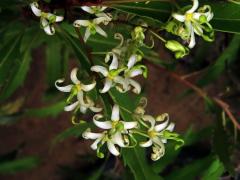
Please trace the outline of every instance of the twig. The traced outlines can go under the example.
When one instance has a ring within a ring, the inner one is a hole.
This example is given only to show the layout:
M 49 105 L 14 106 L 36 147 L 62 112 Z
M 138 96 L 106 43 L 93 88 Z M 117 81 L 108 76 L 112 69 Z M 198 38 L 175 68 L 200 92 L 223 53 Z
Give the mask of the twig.
M 158 69 L 167 73 L 173 78 L 175 79 L 186 86 L 195 91 L 198 95 L 204 99 L 207 99 L 205 98 L 209 97 L 205 91 L 195 85 L 183 78 L 181 76 L 162 67 L 152 63 L 153 62 L 148 61 L 149 64 L 153 66 L 158 68 Z M 240 125 L 237 120 L 232 113 L 229 108 L 229 105 L 222 100 L 218 98 L 214 97 L 210 98 L 215 102 L 215 104 L 219 106 L 225 112 L 236 128 L 240 130 Z
M 236 128 L 240 130 L 240 125 L 237 120 L 232 113 L 229 108 L 229 105 L 220 99 L 218 98 L 213 98 L 213 99 L 215 102 L 217 104 L 221 107 L 228 116 L 233 123 Z

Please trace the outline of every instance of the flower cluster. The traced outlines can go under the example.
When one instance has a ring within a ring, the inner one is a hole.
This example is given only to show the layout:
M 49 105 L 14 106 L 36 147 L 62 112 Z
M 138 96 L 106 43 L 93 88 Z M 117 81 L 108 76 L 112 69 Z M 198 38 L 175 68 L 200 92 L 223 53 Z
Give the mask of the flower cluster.
M 174 124 L 169 122 L 168 114 L 161 115 L 156 118 L 150 115 L 146 115 L 145 112 L 146 102 L 144 106 L 139 105 L 133 113 L 131 118 L 127 120 L 121 117 L 120 113 L 121 106 L 115 103 L 112 108 L 111 117 L 105 116 L 103 112 L 103 109 L 90 94 L 96 86 L 96 81 L 86 85 L 78 79 L 77 75 L 78 69 L 74 68 L 71 73 L 70 77 L 73 84 L 65 86 L 60 86 L 64 81 L 64 79 L 60 79 L 56 81 L 55 86 L 59 91 L 70 93 L 66 101 L 65 111 L 70 111 L 86 113 L 88 109 L 97 114 L 93 115 L 93 124 L 98 128 L 98 132 L 94 132 L 89 128 L 82 134 L 83 138 L 94 140 L 91 146 L 92 149 L 97 151 L 97 157 L 104 158 L 103 148 L 106 146 L 110 153 L 116 156 L 120 156 L 121 148 L 134 148 L 137 144 L 144 148 L 148 147 L 152 147 L 152 151 L 151 160 L 159 160 L 165 154 L 165 144 L 169 138 L 183 144 L 183 143 L 178 134 L 172 132 L 174 128 Z M 120 33 L 115 33 L 115 39 L 120 40 L 120 43 L 110 51 L 106 53 L 104 60 L 101 65 L 93 65 L 90 70 L 98 74 L 98 80 L 103 80 L 103 87 L 100 91 L 100 96 L 104 93 L 108 93 L 113 87 L 121 93 L 125 93 L 131 91 L 137 94 L 141 93 L 141 87 L 139 83 L 132 78 L 141 75 L 146 78 L 147 76 L 147 67 L 141 62 L 144 54 L 141 50 L 141 47 L 150 47 L 144 44 L 145 38 L 145 30 L 146 24 L 139 26 L 135 27 L 131 34 L 131 38 L 125 40 Z M 111 15 L 103 12 L 107 7 L 98 7 L 94 6 L 90 7 L 83 6 L 81 9 L 97 17 L 92 20 L 77 20 L 73 23 L 75 27 L 85 26 L 86 30 L 84 38 L 86 42 L 90 35 L 97 32 L 106 37 L 106 33 L 98 25 L 102 23 L 106 25 L 112 20 Z M 137 139 L 138 135 L 148 140 L 146 142 L 142 142 Z M 171 45 L 171 41 L 169 41 L 166 46 L 170 49 L 174 50 Z M 98 87 L 101 87 L 101 81 L 98 81 Z M 182 49 L 181 52 L 177 51 L 175 53 L 181 55 Z
M 139 50 L 139 46 L 142 46 L 145 36 L 138 36 L 143 33 L 143 29 L 139 27 L 136 27 L 133 32 L 137 32 L 132 38 L 125 41 L 123 37 L 120 33 L 115 34 L 115 38 L 121 40 L 120 44 L 111 51 L 107 53 L 105 59 L 105 63 L 111 63 L 106 65 L 107 67 L 99 65 L 95 65 L 91 67 L 91 71 L 99 73 L 104 77 L 104 88 L 99 92 L 104 93 L 109 91 L 112 87 L 116 87 L 116 89 L 122 93 L 132 90 L 134 93 L 139 94 L 141 91 L 141 87 L 139 83 L 133 79 L 135 77 L 139 75 L 143 75 L 146 79 L 147 75 L 147 70 L 146 66 L 140 63 L 144 54 Z M 141 29 L 142 31 L 138 30 Z
M 155 118 L 149 115 L 145 115 L 144 113 L 137 114 L 137 110 L 135 114 L 135 121 L 127 121 L 121 120 L 119 110 L 119 106 L 115 104 L 112 109 L 112 112 L 110 120 L 104 121 L 99 121 L 105 117 L 101 114 L 96 114 L 93 118 L 93 123 L 99 128 L 104 131 L 97 133 L 91 131 L 91 129 L 88 129 L 82 134 L 83 138 L 88 139 L 94 140 L 91 146 L 92 149 L 97 151 L 97 156 L 103 159 L 104 155 L 101 150 L 106 143 L 108 149 L 110 153 L 116 156 L 120 155 L 120 148 L 134 148 L 138 144 L 144 148 L 148 147 L 152 147 L 153 152 L 150 158 L 155 161 L 159 159 L 163 156 L 165 152 L 165 148 L 164 144 L 170 139 L 174 140 L 180 143 L 176 147 L 181 146 L 184 142 L 180 139 L 178 134 L 172 132 L 174 128 L 174 123 L 169 123 L 169 119 L 168 114 L 163 114 Z M 135 133 L 143 137 L 149 139 L 145 142 L 138 143 L 138 141 L 135 137 Z M 137 107 L 138 111 L 143 107 Z
M 43 28 L 46 33 L 46 34 L 51 35 L 55 34 L 55 32 L 54 23 L 63 21 L 64 17 L 62 16 L 58 16 L 51 13 L 44 12 L 40 9 L 38 3 L 36 2 L 34 2 L 30 4 L 31 9 L 35 16 L 39 17 L 40 19 L 40 24 L 42 28 Z
M 94 35 L 97 33 L 105 37 L 107 37 L 107 33 L 99 26 L 101 24 L 108 25 L 108 24 L 112 19 L 111 15 L 103 12 L 107 7 L 101 6 L 93 6 L 89 7 L 87 6 L 83 6 L 80 8 L 86 12 L 87 12 L 96 16 L 96 18 L 92 20 L 77 20 L 73 22 L 74 27 L 80 28 L 81 26 L 86 27 L 86 31 L 84 37 L 84 41 L 86 42 L 92 33 L 93 36 Z
M 211 8 L 209 5 L 205 5 L 199 8 L 199 1 L 197 0 L 193 0 L 193 4 L 192 7 L 183 13 L 173 13 L 172 16 L 174 19 L 174 21 L 170 21 L 166 27 L 166 30 L 174 34 L 179 36 L 184 40 L 188 42 L 188 46 L 189 48 L 193 48 L 195 46 L 196 42 L 195 38 L 195 34 L 202 37 L 204 40 L 209 41 L 213 41 L 214 37 L 214 31 L 209 21 L 211 21 L 213 17 L 213 11 L 212 13 Z

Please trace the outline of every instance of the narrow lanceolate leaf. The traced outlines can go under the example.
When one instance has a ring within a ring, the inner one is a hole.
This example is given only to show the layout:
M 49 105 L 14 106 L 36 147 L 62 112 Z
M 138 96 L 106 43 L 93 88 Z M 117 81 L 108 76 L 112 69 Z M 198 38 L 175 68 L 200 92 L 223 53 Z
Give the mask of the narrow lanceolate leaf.
M 63 71 L 63 67 L 61 67 L 65 64 L 62 61 L 62 55 L 61 53 L 62 49 L 62 45 L 60 39 L 55 36 L 53 38 L 52 36 L 48 39 L 47 43 L 46 54 L 46 58 L 47 76 L 46 75 L 48 84 L 50 87 L 54 86 L 55 81 L 61 77 Z
M 10 75 L 13 71 L 13 66 L 17 63 L 14 63 L 14 59 L 17 59 L 18 56 L 20 56 L 19 50 L 21 37 L 22 37 L 23 33 L 22 32 L 15 35 L 15 36 L 8 40 L 8 41 L 0 50 L 1 52 L 5 52 L 0 54 L 0 86 L 4 86 L 2 85 L 8 80 Z
M 224 172 L 224 165 L 220 162 L 218 158 L 216 158 L 211 164 L 207 170 L 203 173 L 202 178 L 202 179 L 207 180 L 215 180 L 220 179 L 221 176 Z
M 188 164 L 181 168 L 175 170 L 170 173 L 166 178 L 168 180 L 174 179 L 175 180 L 192 179 L 201 179 L 203 173 L 209 165 L 213 160 L 214 159 L 212 155 L 211 155 L 204 158 L 197 160 L 194 161 Z
M 147 4 L 143 2 L 141 3 L 132 3 L 118 4 L 114 5 L 114 8 L 121 11 L 128 13 L 137 15 L 142 17 L 152 22 L 158 22 L 158 25 L 162 25 L 165 21 L 166 22 L 169 17 L 171 13 L 172 6 L 173 5 L 168 2 L 151 2 Z
M 236 59 L 237 61 L 237 57 L 240 47 L 240 35 L 235 35 L 229 45 L 223 52 L 213 65 L 210 66 L 204 76 L 199 80 L 198 85 L 200 86 L 204 86 L 215 80 L 226 70 L 227 66 L 231 65 Z
M 5 161 L 0 163 L 0 174 L 10 174 L 31 169 L 35 167 L 39 164 L 39 159 L 35 157 L 27 157 L 23 158 L 10 161 Z
M 85 130 L 91 126 L 91 124 L 87 123 L 84 123 L 77 125 L 69 128 L 65 130 L 56 136 L 53 141 L 53 145 L 57 143 L 61 142 L 66 139 L 70 137 L 80 137 Z
M 31 59 L 31 51 L 32 46 L 35 42 L 37 39 L 39 34 L 37 33 L 32 39 L 28 39 L 31 41 L 29 41 L 27 49 L 26 48 L 24 52 L 22 55 L 19 51 L 19 49 L 17 49 L 15 53 L 16 53 L 11 60 L 14 61 L 14 65 L 12 67 L 8 67 L 11 72 L 10 77 L 7 82 L 3 84 L 3 87 L 0 96 L 0 100 L 3 100 L 9 98 L 12 94 L 19 86 L 23 84 L 24 81 L 29 68 L 30 63 Z M 11 63 L 10 59 L 7 60 L 6 63 Z M 3 70 L 1 64 L 0 67 L 1 68 L 0 71 L 2 71 Z M 25 34 L 25 36 L 28 36 L 28 34 Z
M 213 147 L 214 152 L 218 155 L 220 161 L 221 161 L 228 172 L 233 173 L 234 171 L 233 165 L 231 161 L 230 156 L 232 153 L 230 152 L 232 144 L 230 142 L 229 136 L 225 130 L 222 123 L 220 114 L 219 117 L 215 123 L 215 126 L 212 139 Z
M 65 102 L 61 101 L 61 102 L 56 103 L 52 105 L 41 108 L 33 109 L 28 109 L 25 111 L 25 115 L 29 116 L 38 117 L 46 117 L 50 116 L 54 117 L 58 115 L 58 114 L 62 112 L 65 105 Z

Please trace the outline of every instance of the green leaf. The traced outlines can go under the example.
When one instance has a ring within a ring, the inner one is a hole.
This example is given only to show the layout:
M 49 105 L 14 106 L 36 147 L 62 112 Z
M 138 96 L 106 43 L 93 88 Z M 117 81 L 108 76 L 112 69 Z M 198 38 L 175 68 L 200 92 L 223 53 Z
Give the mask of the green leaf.
M 237 58 L 240 46 L 240 37 L 239 35 L 235 35 L 229 45 L 220 56 L 213 65 L 210 66 L 204 76 L 199 80 L 197 84 L 200 86 L 204 86 L 215 80 L 225 71 L 227 66 L 225 65 L 229 65 L 233 63 Z
M 144 149 L 139 147 L 135 147 L 134 149 L 124 149 L 122 154 L 123 158 L 124 164 L 128 166 L 134 175 L 135 179 L 138 180 L 150 180 L 148 179 L 155 180 L 161 180 L 162 178 L 154 172 L 149 163 L 146 159 L 146 154 Z
M 61 102 L 56 103 L 52 105 L 41 108 L 33 109 L 28 109 L 26 110 L 25 115 L 29 116 L 40 117 L 45 117 L 50 116 L 55 117 L 60 113 L 62 112 L 65 105 L 66 104 L 65 101 L 61 101 Z
M 208 169 L 203 173 L 202 179 L 207 180 L 216 180 L 220 179 L 221 176 L 224 172 L 224 168 L 223 164 L 218 160 L 220 159 L 216 159 L 216 160 L 212 162 Z
M 11 67 L 16 63 L 12 60 L 15 59 L 20 55 L 18 50 L 20 46 L 20 41 L 23 34 L 22 32 L 17 34 L 10 39 L 7 40 L 9 41 L 5 44 L 3 46 L 0 50 L 1 52 L 5 52 L 4 53 L 0 53 L 0 85 L 2 86 L 9 77 L 9 76 L 13 70 L 9 71 L 11 68 Z
M 39 159 L 35 157 L 25 157 L 25 158 L 13 160 L 14 161 L 7 161 L 0 163 L 0 173 L 3 174 L 10 174 L 31 169 L 35 167 L 39 164 Z
M 70 137 L 80 137 L 85 130 L 91 126 L 92 126 L 91 124 L 87 123 L 83 123 L 78 125 L 77 125 L 69 128 L 64 131 L 55 137 L 53 141 L 53 145 L 57 143 L 61 142 L 66 139 Z
M 158 25 L 159 27 L 165 22 L 166 22 L 169 17 L 170 16 L 172 7 L 170 3 L 168 2 L 151 2 L 147 4 L 143 2 L 141 3 L 130 3 L 115 5 L 112 7 L 114 8 L 121 11 L 128 13 L 137 15 L 143 18 L 148 21 L 152 24 Z
M 219 115 L 215 122 L 215 127 L 214 129 L 212 141 L 213 141 L 213 151 L 218 155 L 219 159 L 224 165 L 224 166 L 229 172 L 233 174 L 234 170 L 233 165 L 231 162 L 230 157 L 231 153 L 230 152 L 230 148 L 232 144 L 230 143 L 229 136 L 225 130 L 223 126 L 222 121 L 221 115 Z M 221 112 L 218 113 L 221 114 Z
M 214 13 L 214 18 L 212 22 L 211 23 L 213 26 L 215 30 L 220 31 L 239 34 L 240 32 L 240 5 L 228 2 L 220 2 L 210 3 L 210 2 L 207 4 L 211 5 Z
M 29 40 L 27 49 L 25 50 L 23 54 L 19 54 L 19 49 L 15 51 L 17 51 L 14 57 L 15 59 L 15 64 L 12 68 L 12 72 L 9 79 L 7 83 L 4 83 L 4 86 L 0 96 L 1 101 L 2 100 L 4 100 L 10 97 L 15 90 L 21 85 L 22 85 L 24 81 L 29 68 L 30 63 L 31 59 L 31 51 L 32 46 L 37 40 L 39 33 L 36 33 L 34 37 L 30 39 Z M 8 65 L 10 61 L 9 57 L 4 57 L 7 59 L 5 60 L 4 58 L 0 65 L 0 75 L 2 72 L 4 68 L 6 71 L 6 66 L 1 66 L 4 64 L 1 64 L 6 62 Z M 24 34 L 24 36 L 28 36 L 28 34 Z M 18 55 L 19 57 L 20 55 L 20 61 L 19 59 Z
M 47 43 L 46 54 L 46 58 L 47 76 L 46 74 L 48 84 L 50 87 L 54 86 L 55 81 L 61 77 L 64 63 L 62 61 L 62 56 L 61 51 L 62 53 L 62 47 L 63 47 L 60 40 L 56 36 L 48 39 Z
M 199 160 L 194 161 L 191 163 L 190 163 L 182 168 L 176 170 L 171 172 L 172 173 L 165 178 L 166 180 L 170 180 L 174 179 L 175 180 L 192 179 L 197 179 L 201 177 L 201 175 L 209 164 L 213 161 L 213 156 L 211 155 L 209 156 Z

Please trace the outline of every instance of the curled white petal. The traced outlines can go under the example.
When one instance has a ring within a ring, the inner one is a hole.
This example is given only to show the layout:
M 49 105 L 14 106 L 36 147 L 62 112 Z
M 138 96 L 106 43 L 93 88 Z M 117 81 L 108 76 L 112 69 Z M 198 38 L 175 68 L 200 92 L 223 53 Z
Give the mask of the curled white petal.
M 138 123 L 136 122 L 123 122 L 124 125 L 124 129 L 132 129 L 137 127 Z
M 100 17 L 93 19 L 93 23 L 97 25 L 102 23 L 106 23 L 104 22 L 109 21 L 109 18 L 107 17 Z
M 64 17 L 62 16 L 56 16 L 56 18 L 55 22 L 59 22 L 63 21 Z
M 148 147 L 152 146 L 153 143 L 151 139 L 149 139 L 149 140 L 145 142 L 141 142 L 140 145 L 142 147 Z
M 137 60 L 137 55 L 131 55 L 131 57 L 130 57 L 127 65 L 128 69 L 132 68 L 135 64 Z
M 43 28 L 46 33 L 46 34 L 51 35 L 53 35 L 55 32 L 55 30 L 53 26 L 49 24 L 49 23 L 45 18 L 41 18 L 41 23 Z
M 97 147 L 100 142 L 102 139 L 102 137 L 97 138 L 95 141 L 94 141 L 90 147 L 94 150 L 97 150 Z
M 202 13 L 195 12 L 194 14 L 193 12 L 193 17 L 195 20 L 199 20 L 199 19 L 202 14 Z
M 127 80 L 121 77 L 122 76 L 117 76 L 115 77 L 114 78 L 114 82 L 121 85 L 123 90 L 123 92 L 125 92 L 129 90 L 128 84 L 129 85 Z
M 170 123 L 166 129 L 167 130 L 171 132 L 174 130 L 175 124 L 174 123 Z
M 84 101 L 83 96 L 83 92 L 81 91 L 80 90 L 77 94 L 77 98 L 81 106 L 87 106 L 87 105 Z
M 185 17 L 184 15 L 176 14 L 178 13 L 173 13 L 172 16 L 177 20 L 181 22 L 184 22 L 186 18 Z
M 124 141 L 122 136 L 120 132 L 117 132 L 113 135 L 112 140 L 114 143 L 115 144 L 119 145 L 121 147 L 125 147 Z
M 86 27 L 90 25 L 92 23 L 88 20 L 76 20 L 75 22 L 74 20 L 73 26 L 75 27 L 79 27 L 83 26 Z
M 71 111 L 75 109 L 79 104 L 78 100 L 77 102 L 74 103 L 64 107 L 64 110 L 68 112 L 69 111 Z
M 105 67 L 97 65 L 96 66 L 92 66 L 91 68 L 91 72 L 92 71 L 100 73 L 105 77 L 109 76 L 108 75 L 108 71 Z
M 93 9 L 91 7 L 87 6 L 82 6 L 81 9 L 91 14 L 94 14 L 95 13 Z
M 55 82 L 55 86 L 59 91 L 66 92 L 70 92 L 73 86 L 74 85 L 60 86 L 57 85 L 64 82 L 64 79 L 60 79 Z
M 135 77 L 139 75 L 143 74 L 143 73 L 142 69 L 135 69 L 131 71 L 130 70 L 129 77 Z
M 115 104 L 112 109 L 111 120 L 114 121 L 119 121 L 120 118 L 119 113 L 119 106 L 116 104 Z
M 80 82 L 77 77 L 77 74 L 78 68 L 74 68 L 71 72 L 70 77 L 73 83 L 75 84 L 79 84 Z
M 153 130 L 155 125 L 155 120 L 152 116 L 148 115 L 145 115 L 142 117 L 144 121 L 149 121 L 151 125 L 150 129 L 148 130 Z
M 129 82 L 132 87 L 133 85 L 133 92 L 137 94 L 139 94 L 141 91 L 141 86 L 140 85 L 137 81 L 130 79 L 129 78 Z
M 159 132 L 165 129 L 167 126 L 169 122 L 167 121 L 164 122 L 155 126 L 155 130 L 158 132 Z
M 105 31 L 99 26 L 97 26 L 95 27 L 97 32 L 101 35 L 105 37 L 107 37 L 107 35 Z
M 96 81 L 95 81 L 92 83 L 87 85 L 81 84 L 81 88 L 85 91 L 87 92 L 92 90 L 96 85 Z
M 100 11 L 103 11 L 108 8 L 105 6 L 101 6 Z
M 198 24 L 194 24 L 194 31 L 197 35 L 201 36 L 203 34 L 203 30 L 201 26 L 201 25 Z
M 107 146 L 110 152 L 111 153 L 115 156 L 119 156 L 120 154 L 116 147 L 115 146 L 111 141 L 107 141 Z
M 32 10 L 32 11 L 36 17 L 37 16 L 40 17 L 41 16 L 41 12 L 42 12 L 38 7 L 38 3 L 36 2 L 34 2 L 30 4 L 30 6 Z
M 187 11 L 187 13 L 191 13 L 195 12 L 198 8 L 199 7 L 199 3 L 198 0 L 193 0 L 193 4 L 192 8 Z
M 101 114 L 97 114 L 93 117 L 93 121 L 96 126 L 102 129 L 111 129 L 112 127 L 112 123 L 109 121 L 99 121 L 97 120 L 103 117 Z
M 112 53 L 112 61 L 109 67 L 109 70 L 113 70 L 118 68 L 118 59 L 116 55 L 117 54 Z
M 87 41 L 89 38 L 91 34 L 91 32 L 89 28 L 87 28 L 84 35 L 84 42 L 88 42 Z
M 205 14 L 207 18 L 208 23 L 210 20 L 213 20 L 211 19 L 215 16 L 214 15 L 212 12 L 209 12 L 205 13 Z
M 86 113 L 88 108 L 82 105 L 80 107 L 80 112 L 84 114 Z
M 167 139 L 165 139 L 161 138 L 162 143 L 167 143 Z
M 112 86 L 112 80 L 108 78 L 106 78 L 104 84 L 104 86 L 102 90 L 100 90 L 100 93 L 105 93 L 109 91 Z
M 195 45 L 196 44 L 194 31 L 192 27 L 191 29 L 191 35 L 190 42 L 188 46 L 189 48 L 193 48 Z
M 88 139 L 96 139 L 101 137 L 104 135 L 101 133 L 94 133 L 89 130 L 91 129 L 88 129 L 82 134 L 83 138 Z

